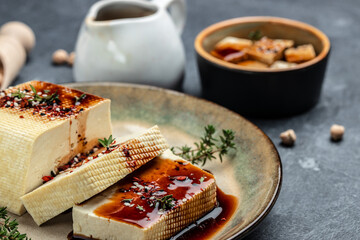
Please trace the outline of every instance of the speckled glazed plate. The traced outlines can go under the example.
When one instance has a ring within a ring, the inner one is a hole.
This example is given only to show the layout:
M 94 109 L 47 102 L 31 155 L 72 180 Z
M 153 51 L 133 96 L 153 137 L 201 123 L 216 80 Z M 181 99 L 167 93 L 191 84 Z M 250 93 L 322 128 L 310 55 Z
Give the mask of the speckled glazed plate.
M 121 139 L 157 124 L 171 145 L 178 146 L 186 144 L 190 145 L 202 135 L 204 126 L 211 124 L 218 129 L 233 129 L 236 133 L 237 150 L 232 151 L 229 157 L 225 158 L 222 164 L 217 159 L 207 163 L 204 168 L 209 170 L 215 175 L 218 185 L 225 193 L 235 195 L 239 200 L 236 212 L 226 226 L 214 236 L 214 239 L 231 239 L 243 237 L 250 231 L 268 214 L 275 202 L 280 190 L 282 173 L 280 157 L 275 147 L 269 138 L 257 127 L 237 114 L 215 104 L 179 93 L 152 87 L 136 85 L 120 84 L 95 83 L 95 84 L 73 84 L 69 86 L 108 98 L 112 99 L 112 120 L 114 135 Z M 33 239 L 66 239 L 66 235 L 71 231 L 72 227 L 71 213 L 65 213 L 51 220 L 38 228 L 27 213 L 19 218 L 20 230 L 27 233 Z

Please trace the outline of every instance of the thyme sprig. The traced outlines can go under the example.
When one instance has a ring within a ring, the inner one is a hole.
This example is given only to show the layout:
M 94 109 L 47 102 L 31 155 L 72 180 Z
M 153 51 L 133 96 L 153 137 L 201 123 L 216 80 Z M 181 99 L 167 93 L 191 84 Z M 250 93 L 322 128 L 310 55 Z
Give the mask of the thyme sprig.
M 99 139 L 98 140 L 100 144 L 104 147 L 108 149 L 114 147 L 114 145 L 111 145 L 115 140 L 116 139 L 111 136 L 113 135 L 110 135 L 109 138 Z
M 228 154 L 229 149 L 236 149 L 234 140 L 235 136 L 235 132 L 232 130 L 227 130 L 223 129 L 222 134 L 219 138 L 215 139 L 214 135 L 216 131 L 215 127 L 213 125 L 209 125 L 205 127 L 205 133 L 199 142 L 195 142 L 194 144 L 197 148 L 193 148 L 186 145 L 181 147 L 172 147 L 171 149 L 174 154 L 179 156 L 189 161 L 193 164 L 202 164 L 203 167 L 206 164 L 207 160 L 211 160 L 216 158 L 216 153 L 222 163 L 223 159 L 223 156 Z
M 18 91 L 14 93 L 11 94 L 12 97 L 16 97 L 20 99 L 24 98 L 25 96 L 25 95 L 19 88 Z
M 145 210 L 142 206 L 138 205 L 135 207 L 141 211 L 145 211 Z
M 86 94 L 83 94 L 79 97 L 75 96 L 75 104 L 79 102 L 79 103 L 84 99 L 86 98 Z
M 26 234 L 21 234 L 18 230 L 18 226 L 19 224 L 16 219 L 11 220 L 9 216 L 8 218 L 6 207 L 1 207 L 0 210 L 0 239 L 19 240 L 29 240 L 29 239 Z
M 251 31 L 248 35 L 249 39 L 254 40 L 259 40 L 263 37 L 263 33 L 259 30 L 254 30 L 256 31 Z
M 34 86 L 33 87 L 30 83 L 30 87 L 32 91 L 34 94 L 33 99 L 29 99 L 30 103 L 32 101 L 40 102 L 38 103 L 44 103 L 51 104 L 55 101 L 57 104 L 60 101 L 59 96 L 56 92 L 50 95 L 44 96 L 46 97 L 38 95 L 38 93 Z M 48 91 L 46 90 L 43 92 L 48 93 Z
M 175 202 L 175 197 L 174 199 L 172 194 L 170 195 L 165 196 L 161 198 L 158 198 L 157 201 L 158 205 L 159 203 L 159 209 L 165 210 L 169 210 L 173 208 L 175 205 L 174 200 Z

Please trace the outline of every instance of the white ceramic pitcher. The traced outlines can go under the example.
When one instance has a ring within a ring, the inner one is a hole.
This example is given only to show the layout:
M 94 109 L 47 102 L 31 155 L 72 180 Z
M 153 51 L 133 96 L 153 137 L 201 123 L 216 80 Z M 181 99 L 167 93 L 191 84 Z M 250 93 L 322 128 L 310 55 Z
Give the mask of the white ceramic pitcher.
M 74 67 L 74 79 L 79 82 L 122 82 L 148 84 L 168 88 L 178 88 L 184 75 L 185 57 L 184 48 L 180 38 L 185 22 L 186 15 L 185 6 L 185 0 L 156 0 L 152 1 L 136 0 L 104 0 L 96 3 L 90 8 L 81 28 L 76 45 L 76 57 Z

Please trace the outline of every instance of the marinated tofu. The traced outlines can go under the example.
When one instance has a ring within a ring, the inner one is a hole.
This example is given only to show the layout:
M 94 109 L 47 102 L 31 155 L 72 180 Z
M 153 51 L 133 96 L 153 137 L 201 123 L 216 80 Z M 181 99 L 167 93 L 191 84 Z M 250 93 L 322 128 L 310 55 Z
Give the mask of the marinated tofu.
M 33 218 L 35 222 L 39 225 L 65 211 L 74 205 L 82 202 L 99 193 L 159 155 L 166 150 L 168 146 L 158 127 L 154 126 L 139 136 L 122 143 L 112 142 L 107 148 L 93 149 L 88 157 L 77 156 L 65 167 L 63 167 L 61 172 L 56 176 L 50 179 L 42 186 L 27 194 L 21 198 L 27 210 Z
M 248 48 L 252 45 L 252 41 L 248 39 L 234 37 L 228 36 L 230 37 L 226 37 L 220 41 L 215 45 L 215 50 L 219 52 L 223 52 L 229 50 L 241 51 L 242 50 L 246 48 Z
M 276 39 L 275 40 L 267 38 L 268 37 L 264 37 L 260 40 L 255 42 L 250 48 L 248 52 L 249 58 L 258 61 L 265 63 L 265 64 L 270 65 L 275 61 L 281 59 L 283 56 L 284 50 L 289 47 L 293 46 L 294 42 L 292 40 L 288 40 Z
M 223 60 L 228 62 L 237 63 L 241 61 L 243 61 L 247 59 L 248 59 L 248 55 L 247 54 L 248 50 L 246 49 L 245 49 L 241 50 L 241 51 L 229 54 L 224 57 Z
M 31 81 L 0 92 L 0 195 L 0 206 L 6 206 L 10 212 L 20 215 L 24 213 L 25 209 L 19 198 L 39 186 L 43 183 L 42 177 L 51 171 L 55 171 L 79 153 L 88 151 L 98 144 L 98 139 L 111 135 L 110 110 L 110 100 L 69 88 L 45 82 Z
M 246 60 L 248 61 L 239 62 L 238 65 L 247 67 L 256 68 L 262 69 L 267 68 L 269 67 L 265 64 L 261 62 L 252 60 Z
M 277 60 L 279 61 L 275 61 L 270 67 L 272 69 L 285 69 L 297 66 L 297 64 L 295 63 L 291 63 L 284 61 Z
M 290 48 L 285 51 L 285 55 L 286 61 L 294 63 L 299 63 L 303 62 L 308 61 L 316 57 L 316 54 L 314 48 L 312 44 L 305 44 L 307 45 L 302 45 L 295 48 Z
M 73 226 L 74 236 L 97 239 L 158 240 L 168 239 L 175 233 L 181 230 L 191 223 L 204 215 L 216 206 L 216 186 L 214 176 L 209 173 L 174 155 L 168 150 L 158 157 L 110 188 L 85 202 L 73 207 Z

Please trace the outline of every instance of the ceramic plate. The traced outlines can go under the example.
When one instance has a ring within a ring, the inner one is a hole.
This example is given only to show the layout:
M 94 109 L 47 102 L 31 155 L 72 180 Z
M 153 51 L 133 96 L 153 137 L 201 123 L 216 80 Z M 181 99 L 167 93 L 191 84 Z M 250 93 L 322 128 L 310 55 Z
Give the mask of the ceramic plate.
M 231 239 L 244 236 L 250 231 L 268 214 L 275 202 L 280 191 L 282 170 L 280 158 L 275 147 L 269 138 L 257 127 L 242 117 L 216 104 L 175 92 L 146 86 L 123 84 L 71 84 L 71 86 L 86 92 L 93 93 L 112 100 L 112 121 L 114 134 L 119 140 L 157 124 L 171 145 L 175 146 L 190 145 L 202 135 L 204 126 L 211 124 L 218 129 L 233 129 L 236 133 L 237 150 L 231 151 L 230 156 L 224 159 L 222 164 L 218 159 L 207 163 L 204 168 L 210 170 L 215 175 L 218 185 L 225 193 L 235 195 L 239 200 L 236 212 L 226 226 L 216 235 L 213 239 Z M 71 212 L 67 212 L 53 219 L 38 228 L 27 213 L 19 218 L 20 230 L 27 233 L 33 239 L 66 239 L 66 235 L 72 230 Z

